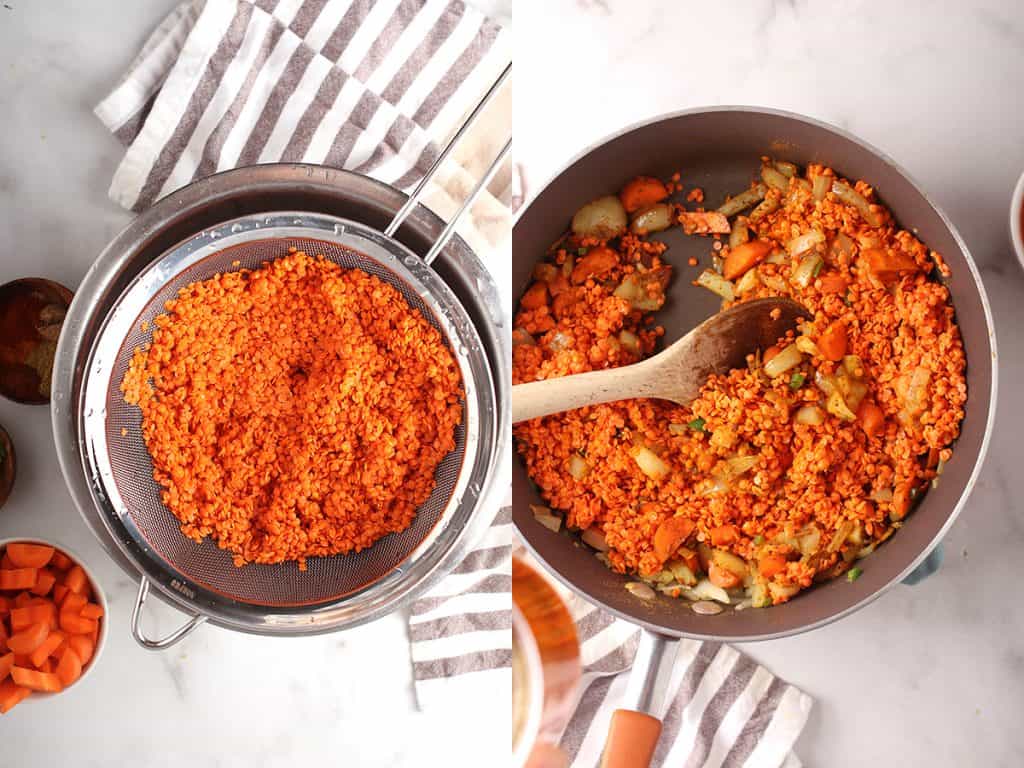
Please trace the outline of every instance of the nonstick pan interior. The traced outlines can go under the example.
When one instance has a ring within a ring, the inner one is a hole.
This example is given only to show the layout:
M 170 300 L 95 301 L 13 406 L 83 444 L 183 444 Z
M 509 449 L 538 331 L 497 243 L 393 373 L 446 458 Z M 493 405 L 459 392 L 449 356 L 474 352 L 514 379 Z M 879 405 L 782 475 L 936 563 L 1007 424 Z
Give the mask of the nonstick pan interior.
M 555 534 L 534 521 L 529 504 L 543 503 L 517 456 L 513 463 L 514 520 L 528 547 L 560 581 L 617 614 L 650 629 L 672 635 L 733 640 L 765 639 L 804 631 L 840 617 L 868 602 L 910 572 L 941 538 L 965 502 L 983 458 L 995 404 L 996 356 L 990 311 L 976 267 L 956 230 L 891 159 L 836 128 L 791 114 L 765 110 L 726 107 L 677 113 L 624 131 L 578 157 L 534 198 L 514 224 L 513 290 L 516 301 L 528 283 L 533 266 L 566 228 L 575 210 L 597 196 L 616 193 L 625 181 L 639 174 L 666 178 L 678 171 L 687 190 L 696 185 L 705 190 L 705 207 L 713 210 L 728 194 L 744 190 L 758 172 L 762 155 L 805 165 L 815 161 L 832 167 L 841 175 L 870 182 L 901 226 L 915 233 L 926 245 L 942 254 L 952 271 L 949 286 L 966 350 L 968 395 L 961 435 L 938 486 L 927 493 L 900 531 L 862 563 L 863 575 L 853 584 L 842 578 L 818 585 L 783 605 L 768 609 L 728 610 L 716 616 L 695 615 L 684 602 L 661 595 L 652 604 L 640 601 L 624 589 L 625 578 L 606 569 L 587 548 L 566 532 Z M 718 297 L 690 284 L 709 263 L 710 239 L 686 236 L 677 227 L 662 235 L 669 248 L 665 256 L 675 269 L 665 306 L 656 317 L 666 330 L 664 343 L 671 343 L 719 308 Z M 697 268 L 686 265 L 691 256 L 700 259 Z

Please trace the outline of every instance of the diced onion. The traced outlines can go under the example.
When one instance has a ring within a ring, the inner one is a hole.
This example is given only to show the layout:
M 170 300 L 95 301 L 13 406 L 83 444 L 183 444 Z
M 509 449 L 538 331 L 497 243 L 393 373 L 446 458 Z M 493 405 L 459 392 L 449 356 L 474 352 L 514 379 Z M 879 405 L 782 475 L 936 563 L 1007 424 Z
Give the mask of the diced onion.
M 599 552 L 608 552 L 609 546 L 602 531 L 593 525 L 582 531 L 581 536 L 581 541 Z
M 643 473 L 653 480 L 659 480 L 665 477 L 670 471 L 670 467 L 656 454 L 648 448 L 642 446 L 634 455 L 634 459 Z
M 741 295 L 748 293 L 756 289 L 760 283 L 759 273 L 756 268 L 747 271 L 743 275 L 737 282 L 735 286 L 735 292 Z
M 582 480 L 590 472 L 591 466 L 578 454 L 575 453 L 570 456 L 569 463 L 569 473 L 577 481 Z
M 764 371 L 767 376 L 774 378 L 799 365 L 803 360 L 802 355 L 795 344 L 790 344 L 782 350 L 764 365 Z
M 824 175 L 814 176 L 812 184 L 812 196 L 815 201 L 820 201 L 824 199 L 830 187 L 830 178 Z
M 876 211 L 872 210 L 867 200 L 850 185 L 841 181 L 835 181 L 832 185 L 832 193 L 841 201 L 855 207 L 869 226 L 876 228 L 882 225 L 882 218 Z
M 627 214 L 618 196 L 610 195 L 596 199 L 586 204 L 577 211 L 572 220 L 572 231 L 577 235 L 584 237 L 595 237 L 601 239 L 609 239 L 625 232 L 627 225 Z
M 788 178 L 793 178 L 796 174 L 798 169 L 796 165 L 790 162 L 777 160 L 773 164 L 776 170 Z
M 696 576 L 688 566 L 681 561 L 671 561 L 668 565 L 676 581 L 686 586 L 692 586 L 696 584 L 697 580 Z
M 556 533 L 560 530 L 562 522 L 561 516 L 553 513 L 549 508 L 536 505 L 530 505 L 535 520 L 546 528 Z
M 777 265 L 781 265 L 787 263 L 789 259 L 784 250 L 775 250 L 765 259 L 765 263 Z
M 767 190 L 766 185 L 759 183 L 754 186 L 730 198 L 717 209 L 717 212 L 729 217 L 734 215 L 759 202 L 765 197 Z
M 749 221 L 754 222 L 776 211 L 780 206 L 781 202 L 778 197 L 766 197 L 749 215 Z
M 796 413 L 794 420 L 797 424 L 817 426 L 823 424 L 824 420 L 824 414 L 818 406 L 812 405 L 808 405 L 800 408 Z
M 733 477 L 737 477 L 745 473 L 758 464 L 759 456 L 755 455 L 750 455 L 746 456 L 735 456 L 725 460 L 730 473 Z
M 815 378 L 815 384 L 826 396 L 831 395 L 836 389 L 836 384 L 835 379 L 831 376 L 823 373 L 820 368 L 816 371 Z
M 808 336 L 801 335 L 796 339 L 794 343 L 798 350 L 805 354 L 821 357 L 821 353 L 815 342 Z
M 690 599 L 697 600 L 712 600 L 729 605 L 731 601 L 728 594 L 724 589 L 715 585 L 707 579 L 701 579 L 693 588 L 689 589 L 684 592 Z
M 623 329 L 619 334 L 618 340 L 626 350 L 634 354 L 640 354 L 641 351 L 639 338 L 633 333 Z
M 659 232 L 669 228 L 672 223 L 672 207 L 666 203 L 657 203 L 634 213 L 629 229 L 634 233 L 638 234 Z
M 624 585 L 625 589 L 635 596 L 646 601 L 653 601 L 656 597 L 655 591 L 648 585 L 641 582 L 628 582 Z
M 824 263 L 822 257 L 816 253 L 811 253 L 804 257 L 793 272 L 790 280 L 801 288 L 806 288 L 813 280 L 816 273 Z
M 669 433 L 677 436 L 687 434 L 690 430 L 687 424 L 671 423 L 668 426 Z
M 724 569 L 741 579 L 746 577 L 748 573 L 748 568 L 746 562 L 741 558 L 725 550 L 715 549 L 712 553 L 712 562 L 719 567 Z
M 869 498 L 877 503 L 887 503 L 892 502 L 894 495 L 893 489 L 890 487 L 886 487 L 874 491 L 870 494 Z
M 809 555 L 815 553 L 819 548 L 821 537 L 820 529 L 814 525 L 810 525 L 796 536 L 799 549 L 802 555 Z
M 735 297 L 734 285 L 719 274 L 711 270 L 704 270 L 698 277 L 696 281 L 697 284 L 708 289 L 726 301 L 734 301 Z
M 849 408 L 840 392 L 836 390 L 829 395 L 826 402 L 826 407 L 829 413 L 845 421 L 854 421 L 856 418 L 855 414 Z
M 738 217 L 733 224 L 729 239 L 729 247 L 732 248 L 747 242 L 750 236 L 746 220 L 742 217 Z
M 818 230 L 813 229 L 807 232 L 790 239 L 786 244 L 786 250 L 792 256 L 798 256 L 817 245 L 825 241 L 825 235 Z
M 768 186 L 784 192 L 788 187 L 789 181 L 788 177 L 771 166 L 765 165 L 761 171 L 761 178 Z

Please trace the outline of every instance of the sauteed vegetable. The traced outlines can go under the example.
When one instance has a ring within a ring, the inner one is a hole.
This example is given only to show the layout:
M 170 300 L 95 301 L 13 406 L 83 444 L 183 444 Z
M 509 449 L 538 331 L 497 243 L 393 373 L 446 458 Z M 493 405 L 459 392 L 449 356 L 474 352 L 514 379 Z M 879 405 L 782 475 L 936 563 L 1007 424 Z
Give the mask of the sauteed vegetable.
M 749 357 L 747 367 L 710 379 L 690 407 L 639 399 L 585 408 L 515 425 L 518 449 L 548 506 L 534 512 L 549 529 L 569 525 L 613 570 L 640 578 L 626 585 L 640 599 L 653 599 L 655 590 L 697 601 L 706 614 L 708 600 L 761 607 L 785 602 L 814 582 L 847 573 L 851 582 L 862 571 L 853 564 L 894 533 L 951 456 L 966 402 L 965 357 L 947 289 L 934 276 L 949 273 L 941 257 L 896 224 L 866 182 L 845 180 L 821 164 L 805 168 L 763 157 L 759 179 L 712 211 L 670 201 L 675 185 L 645 178 L 632 179 L 618 196 L 603 197 L 583 207 L 537 267 L 515 317 L 513 379 L 519 383 L 632 363 L 652 353 L 663 330 L 655 321 L 672 274 L 665 245 L 649 235 L 679 225 L 688 234 L 715 236 L 712 264 L 694 283 L 720 296 L 724 307 L 757 297 L 787 295 L 802 303 L 814 316 L 771 347 Z M 704 194 L 691 191 L 686 201 L 701 202 Z

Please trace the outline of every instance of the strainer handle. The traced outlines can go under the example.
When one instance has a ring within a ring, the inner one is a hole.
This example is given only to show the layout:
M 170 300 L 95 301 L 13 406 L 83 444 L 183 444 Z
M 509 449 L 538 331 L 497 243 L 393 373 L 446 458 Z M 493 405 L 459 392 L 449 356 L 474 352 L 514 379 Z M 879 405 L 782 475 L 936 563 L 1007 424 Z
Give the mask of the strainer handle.
M 451 138 L 430 167 L 417 184 L 405 203 L 395 215 L 383 233 L 390 237 L 395 235 L 400 226 L 418 204 L 427 187 L 451 152 L 458 146 L 464 136 L 500 89 L 510 74 L 512 65 L 508 64 L 466 119 L 462 125 Z
M 144 575 L 141 580 L 139 589 L 131 618 L 131 629 L 133 637 L 139 645 L 148 650 L 161 651 L 171 647 L 189 635 L 207 620 L 206 615 L 195 615 L 185 624 L 169 635 L 158 640 L 151 640 L 143 634 L 140 625 L 142 610 L 148 595 L 150 586 L 149 581 Z

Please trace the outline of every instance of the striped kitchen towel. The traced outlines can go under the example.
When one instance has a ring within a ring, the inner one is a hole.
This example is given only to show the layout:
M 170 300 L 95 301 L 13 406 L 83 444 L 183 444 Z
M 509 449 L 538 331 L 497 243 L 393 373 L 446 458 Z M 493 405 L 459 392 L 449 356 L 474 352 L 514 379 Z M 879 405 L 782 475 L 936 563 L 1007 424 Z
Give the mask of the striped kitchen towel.
M 150 37 L 120 83 L 94 112 L 127 148 L 110 187 L 110 197 L 125 208 L 140 210 L 197 178 L 238 166 L 279 161 L 316 163 L 355 170 L 404 189 L 411 188 L 438 154 L 438 147 L 458 126 L 511 59 L 509 35 L 494 21 L 457 0 L 191 0 L 178 5 Z M 429 190 L 423 202 L 445 219 L 452 213 L 508 137 L 511 127 L 511 89 L 506 88 Z M 506 163 L 459 230 L 480 255 L 503 249 L 510 229 L 509 204 L 516 194 L 516 178 Z
M 744 654 L 725 644 L 682 640 L 661 713 L 663 732 L 652 764 L 653 768 L 800 768 L 801 762 L 791 750 L 805 725 L 814 700 L 806 693 L 778 678 Z M 594 768 L 599 762 L 612 712 L 620 705 L 641 633 L 635 626 L 591 605 L 551 579 L 550 583 L 563 598 L 576 622 L 583 672 L 577 707 L 560 740 L 571 768 Z M 520 552 L 541 574 L 545 571 L 533 559 Z
M 411 604 L 409 626 L 416 695 L 420 708 L 440 707 L 453 708 L 478 706 L 482 702 L 505 702 L 511 714 L 511 556 L 514 533 L 510 505 L 500 510 L 494 522 L 472 553 L 436 587 Z M 511 740 L 511 717 L 509 713 L 509 730 Z

